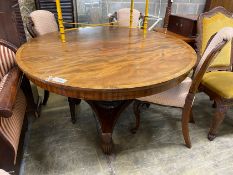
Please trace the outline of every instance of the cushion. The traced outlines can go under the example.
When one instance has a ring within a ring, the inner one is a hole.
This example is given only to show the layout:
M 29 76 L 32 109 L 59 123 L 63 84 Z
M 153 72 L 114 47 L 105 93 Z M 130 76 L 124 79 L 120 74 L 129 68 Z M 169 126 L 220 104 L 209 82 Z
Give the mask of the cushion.
M 201 61 L 199 61 L 194 74 L 196 78 L 197 73 L 200 71 L 200 70 L 203 65 L 203 64 L 206 60 L 208 56 L 213 50 L 215 48 L 222 42 L 224 41 L 222 40 L 230 41 L 233 37 L 233 27 L 225 27 L 223 28 L 219 31 L 217 33 L 211 40 L 208 46 L 203 54 L 202 58 L 199 60 Z M 216 58 L 215 56 L 217 56 L 218 54 L 213 57 L 211 58 L 210 62 L 213 62 Z M 223 48 L 227 45 L 225 44 Z M 214 69 L 218 70 L 217 68 Z M 205 71 L 206 73 L 206 70 Z
M 221 28 L 226 27 L 233 27 L 233 18 L 230 18 L 221 13 L 216 13 L 215 15 L 209 18 L 205 17 L 203 20 L 203 34 L 201 50 L 201 54 L 203 54 L 204 51 L 208 42 L 208 41 L 212 35 L 219 31 Z M 230 65 L 231 47 L 231 43 L 229 42 L 222 50 L 213 62 L 211 63 L 210 67 L 226 67 Z
M 9 48 L 2 45 L 0 45 L 0 64 L 1 62 L 0 67 L 0 82 L 4 76 L 9 72 L 9 70 L 15 66 L 15 53 L 10 49 Z
M 185 100 L 189 91 L 190 85 L 191 87 L 192 79 L 188 77 L 187 78 L 175 87 L 161 93 L 160 93 L 153 95 L 140 98 L 138 98 L 138 100 L 146 102 L 152 103 L 169 106 L 178 107 L 183 107 L 185 103 Z
M 233 72 L 221 71 L 215 71 L 207 73 L 206 73 L 203 78 L 201 84 L 208 88 L 210 90 L 222 97 L 228 99 L 229 99 L 233 98 Z
M 16 160 L 16 159 L 18 147 L 21 131 L 24 119 L 24 117 L 26 109 L 26 99 L 22 91 L 23 90 L 19 90 L 17 95 L 15 105 L 13 109 L 13 113 L 11 117 L 7 118 L 1 117 L 0 115 L 0 135 L 4 136 L 5 139 L 7 139 L 14 149 L 15 155 L 15 162 Z
M 53 32 L 58 31 L 58 26 L 56 22 L 56 20 L 53 13 L 50 12 L 45 10 L 36 10 L 31 13 L 30 16 L 34 24 L 34 28 L 37 35 L 40 36 L 49 33 Z
M 0 169 L 0 175 L 10 175 L 10 174 L 2 169 Z
M 119 26 L 129 27 L 130 25 L 130 8 L 122 8 L 124 9 L 120 9 L 117 13 L 118 22 Z M 140 12 L 138 10 L 134 9 L 133 10 L 133 22 L 132 26 L 135 27 L 137 27 L 139 22 Z

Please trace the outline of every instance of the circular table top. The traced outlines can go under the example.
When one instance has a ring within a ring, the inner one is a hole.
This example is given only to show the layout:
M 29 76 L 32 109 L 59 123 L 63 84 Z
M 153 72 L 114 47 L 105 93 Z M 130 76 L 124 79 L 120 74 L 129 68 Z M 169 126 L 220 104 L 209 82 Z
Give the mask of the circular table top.
M 184 42 L 173 37 L 163 34 L 155 32 L 149 32 L 145 33 L 139 29 L 133 29 L 113 27 L 97 27 L 93 28 L 82 28 L 78 30 L 66 32 L 66 43 L 61 43 L 58 32 L 52 33 L 33 39 L 21 46 L 16 55 L 16 60 L 18 65 L 31 81 L 37 85 L 52 92 L 71 97 L 89 100 L 118 100 L 131 99 L 154 94 L 175 86 L 184 79 L 196 63 L 196 53 L 191 47 Z

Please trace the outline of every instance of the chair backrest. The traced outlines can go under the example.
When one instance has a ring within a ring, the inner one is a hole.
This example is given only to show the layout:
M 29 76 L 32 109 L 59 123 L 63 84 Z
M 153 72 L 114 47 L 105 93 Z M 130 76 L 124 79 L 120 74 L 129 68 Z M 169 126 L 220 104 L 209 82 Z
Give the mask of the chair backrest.
M 225 9 L 222 7 L 216 7 L 210 11 L 202 14 L 199 16 L 198 23 L 198 35 L 197 39 L 198 59 L 200 59 L 201 58 L 207 45 L 207 43 L 211 36 L 217 32 L 221 29 L 225 27 L 233 27 L 233 14 L 229 12 Z M 213 69 L 223 70 L 230 69 L 232 64 L 233 54 L 232 49 L 230 41 L 225 48 L 220 52 L 216 58 L 211 64 L 209 67 Z
M 8 42 L 4 40 L 0 39 L 0 82 L 2 79 L 9 71 L 11 69 L 15 66 L 15 54 L 17 50 L 17 47 Z
M 233 27 L 224 27 L 226 28 L 222 28 L 216 35 L 215 33 L 213 37 L 211 37 L 209 41 L 206 49 L 203 54 L 203 55 L 198 64 L 194 73 L 193 83 L 192 84 L 189 92 L 191 93 L 195 93 L 196 92 L 201 81 L 210 64 L 215 60 L 223 48 L 224 49 L 229 43 L 232 44 L 228 41 L 231 41 L 233 37 Z
M 119 27 L 120 26 L 126 27 L 130 26 L 130 8 L 124 8 L 119 10 L 118 9 L 117 15 L 117 19 Z M 133 27 L 137 27 L 139 24 L 140 12 L 138 10 L 134 9 L 133 10 L 133 21 L 132 25 Z
M 46 10 L 35 10 L 37 11 L 33 11 L 30 15 L 31 22 L 33 22 L 33 29 L 32 29 L 36 35 L 36 36 L 40 36 L 45 34 L 53 32 L 58 31 L 58 27 L 54 14 Z M 30 29 L 29 32 L 31 35 Z M 33 37 L 35 37 L 34 35 Z

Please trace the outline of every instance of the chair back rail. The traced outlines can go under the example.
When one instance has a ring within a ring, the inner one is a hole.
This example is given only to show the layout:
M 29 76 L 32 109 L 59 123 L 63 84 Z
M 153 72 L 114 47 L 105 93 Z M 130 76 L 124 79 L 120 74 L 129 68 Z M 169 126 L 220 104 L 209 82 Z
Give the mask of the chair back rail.
M 199 62 L 194 73 L 193 82 L 190 88 L 189 93 L 195 94 L 196 93 L 201 82 L 202 78 L 206 72 L 209 66 L 214 60 L 219 53 L 230 40 L 232 40 L 233 32 L 233 28 L 223 28 L 223 29 L 218 32 L 218 33 L 213 35 L 209 40 L 203 56 Z M 217 43 L 215 47 L 211 49 L 211 48 L 213 45 L 213 43 L 220 37 L 222 40 Z M 232 33 L 228 33 L 227 39 L 224 35 L 224 30 L 226 29 L 230 29 L 227 31 Z M 231 46 L 233 47 L 232 41 L 231 43 L 232 44 Z M 223 36 L 220 35 L 223 34 Z
M 229 18 L 232 18 L 233 21 L 233 13 L 232 13 L 228 11 L 224 8 L 220 6 L 219 6 L 207 12 L 200 14 L 198 19 L 197 26 L 197 33 L 196 44 L 198 60 L 200 60 L 202 56 L 203 50 L 205 50 L 205 48 L 202 48 L 203 42 L 203 20 L 206 18 L 210 18 L 214 16 L 218 13 L 220 13 Z M 231 70 L 231 69 L 233 62 L 233 47 L 231 47 L 231 56 L 229 66 L 228 65 L 227 70 Z M 221 66 L 215 69 L 219 69 L 218 68 L 221 70 L 223 69 L 226 70 L 226 67 L 222 68 Z M 227 25 L 226 27 L 228 27 Z

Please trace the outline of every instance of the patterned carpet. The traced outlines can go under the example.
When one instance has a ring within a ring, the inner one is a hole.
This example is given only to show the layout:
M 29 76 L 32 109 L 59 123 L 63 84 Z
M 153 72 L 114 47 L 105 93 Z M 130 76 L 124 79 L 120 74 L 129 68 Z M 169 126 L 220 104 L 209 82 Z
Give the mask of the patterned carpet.
M 129 132 L 129 129 L 134 126 L 134 118 L 131 105 L 126 109 L 116 125 L 113 137 L 115 143 L 114 152 L 111 156 L 107 156 L 102 153 L 99 144 L 96 123 L 90 108 L 86 103 L 82 101 L 81 105 L 77 107 L 78 117 L 78 122 L 74 125 L 70 122 L 68 103 L 66 98 L 57 95 L 51 94 L 48 104 L 42 110 L 42 114 L 40 118 L 33 121 L 30 131 L 29 138 L 29 142 L 24 157 L 25 161 L 24 172 L 25 175 L 112 175 L 204 175 L 233 175 L 233 110 L 229 111 L 226 118 L 221 126 L 218 137 L 212 142 L 207 140 L 207 134 L 212 115 L 214 111 L 208 98 L 203 94 L 199 94 L 196 99 L 194 107 L 194 115 L 196 124 L 190 124 L 190 133 L 193 146 L 192 149 L 185 148 L 183 142 L 180 119 L 181 115 L 181 111 L 177 109 L 152 105 L 149 109 L 144 109 L 142 113 L 142 119 L 141 126 L 138 132 L 134 135 Z

